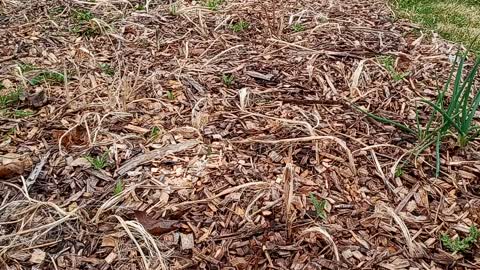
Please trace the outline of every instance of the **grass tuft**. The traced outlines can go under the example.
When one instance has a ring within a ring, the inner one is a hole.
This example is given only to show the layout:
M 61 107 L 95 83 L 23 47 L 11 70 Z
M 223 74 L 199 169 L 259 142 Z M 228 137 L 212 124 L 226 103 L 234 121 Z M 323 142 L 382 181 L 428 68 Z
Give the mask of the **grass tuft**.
M 101 34 L 102 30 L 100 26 L 100 22 L 90 11 L 86 10 L 73 10 L 73 21 L 74 25 L 71 29 L 72 32 L 82 36 L 96 36 Z
M 392 78 L 395 82 L 401 81 L 409 75 L 409 72 L 402 73 L 398 72 L 395 68 L 395 59 L 394 59 L 390 56 L 383 56 L 378 58 L 379 63 L 388 71 Z
M 390 0 L 397 11 L 399 16 L 409 19 L 439 33 L 444 38 L 467 45 L 472 44 L 472 49 L 476 51 L 480 51 L 480 43 L 476 38 L 480 33 L 480 1 L 476 0 Z
M 116 184 L 113 191 L 114 196 L 116 196 L 123 192 L 124 188 L 124 187 L 123 183 L 121 179 L 119 179 Z
M 210 10 L 213 11 L 217 11 L 220 5 L 224 3 L 224 0 L 208 0 L 205 2 L 205 6 Z
M 297 22 L 297 23 L 292 24 L 291 29 L 295 32 L 301 32 L 305 30 L 305 26 L 302 24 Z
M 74 10 L 73 13 L 73 17 L 76 22 L 87 22 L 93 19 L 94 17 L 94 15 L 90 12 L 92 11 L 86 10 Z
M 23 90 L 21 88 L 17 88 L 16 90 L 5 93 L 1 93 L 3 92 L 3 89 L 0 89 L 1 90 L 0 93 L 0 108 L 5 108 L 19 102 L 23 94 Z
M 15 110 L 13 113 L 13 114 L 15 117 L 16 118 L 23 118 L 28 117 L 33 115 L 33 112 L 32 111 L 24 110 Z
M 223 74 L 222 77 L 222 81 L 224 85 L 228 87 L 232 86 L 232 85 L 234 81 L 234 76 L 231 74 Z
M 243 20 L 241 20 L 231 25 L 230 28 L 231 28 L 233 32 L 241 32 L 249 28 L 250 24 L 247 22 Z
M 65 78 L 64 74 L 56 72 L 50 71 L 43 71 L 29 81 L 29 83 L 33 86 L 39 85 L 43 83 L 59 84 L 63 84 L 65 82 Z
M 111 65 L 106 63 L 102 63 L 101 62 L 100 67 L 103 73 L 109 76 L 113 76 L 115 73 L 115 71 Z
M 99 156 L 94 156 L 96 157 L 91 156 L 87 156 L 85 157 L 89 162 L 95 170 L 99 170 L 103 169 L 109 165 L 108 162 L 108 152 L 105 152 L 105 153 Z

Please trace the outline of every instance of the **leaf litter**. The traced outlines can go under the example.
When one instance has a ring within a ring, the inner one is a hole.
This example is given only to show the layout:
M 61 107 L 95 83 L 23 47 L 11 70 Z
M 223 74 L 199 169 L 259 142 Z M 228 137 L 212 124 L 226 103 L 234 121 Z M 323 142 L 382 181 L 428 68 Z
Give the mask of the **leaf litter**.
M 414 123 L 417 99 L 436 97 L 436 81 L 445 79 L 458 47 L 436 37 L 428 38 L 407 21 L 395 21 L 386 3 L 359 0 L 325 1 L 223 1 L 212 9 L 200 2 L 180 1 L 171 4 L 166 1 L 5 1 L 1 2 L 0 95 L 7 95 L 0 111 L 0 264 L 2 269 L 277 269 L 446 269 L 478 269 L 480 249 L 470 230 L 480 224 L 480 147 L 476 140 L 463 150 L 448 142 L 442 145 L 442 174 L 436 179 L 434 149 L 428 149 L 416 160 L 407 152 L 415 146 L 411 138 L 389 125 L 372 121 L 352 105 L 403 123 Z M 108 154 L 108 166 L 94 171 L 84 157 Z M 33 112 L 28 118 L 11 118 L 12 112 L 19 109 Z M 387 69 L 377 59 L 391 59 Z

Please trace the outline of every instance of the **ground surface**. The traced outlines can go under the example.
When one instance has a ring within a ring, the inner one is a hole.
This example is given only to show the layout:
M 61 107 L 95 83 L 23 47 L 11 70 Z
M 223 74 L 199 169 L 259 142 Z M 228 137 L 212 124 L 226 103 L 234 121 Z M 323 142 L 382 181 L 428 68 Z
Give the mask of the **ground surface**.
M 464 253 L 452 254 L 438 241 L 441 234 L 464 237 L 471 226 L 480 224 L 480 168 L 477 141 L 462 149 L 447 141 L 442 146 L 442 174 L 435 180 L 432 149 L 415 159 L 408 154 L 416 140 L 392 127 L 371 120 L 348 104 L 354 103 L 376 113 L 414 125 L 414 99 L 434 97 L 436 79 L 445 79 L 455 47 L 436 38 L 421 37 L 412 23 L 392 20 L 391 10 L 381 1 L 226 1 L 211 11 L 201 4 L 183 0 L 172 6 L 166 1 L 152 1 L 146 6 L 141 1 L 21 1 L 5 0 L 0 2 L 0 80 L 2 84 L 0 199 L 0 269 L 426 269 L 479 269 L 480 263 L 478 244 Z M 312 193 L 324 206 L 317 215 L 310 199 Z M 395 71 L 385 66 L 393 58 Z

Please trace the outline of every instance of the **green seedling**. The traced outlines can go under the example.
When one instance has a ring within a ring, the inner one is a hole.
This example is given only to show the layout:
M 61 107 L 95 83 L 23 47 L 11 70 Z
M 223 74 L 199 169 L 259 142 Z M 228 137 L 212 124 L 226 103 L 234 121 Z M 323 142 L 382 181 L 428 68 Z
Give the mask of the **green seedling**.
M 73 13 L 73 17 L 76 22 L 87 22 L 93 19 L 94 17 L 94 16 L 90 11 L 86 10 L 75 10 Z
M 108 152 L 106 152 L 100 156 L 94 156 L 96 157 L 88 156 L 85 157 L 89 162 L 95 170 L 99 170 L 103 169 L 109 165 L 108 162 Z
M 320 202 L 317 198 L 313 193 L 310 193 L 309 195 L 311 203 L 312 203 L 315 209 L 317 217 L 318 217 L 323 220 L 326 220 L 327 217 L 325 209 L 326 207 L 327 201 L 323 199 Z
M 214 11 L 218 10 L 219 6 L 224 3 L 224 0 L 208 0 L 205 2 L 205 6 L 210 10 Z
M 145 10 L 145 5 L 143 4 L 138 4 L 135 6 L 135 10 L 136 10 L 140 11 Z
M 32 86 L 35 86 L 43 83 L 58 84 L 62 84 L 65 82 L 65 78 L 64 74 L 56 72 L 48 71 L 43 71 L 29 81 Z
M 459 238 L 453 239 L 449 236 L 445 234 L 443 234 L 440 238 L 441 241 L 443 246 L 449 250 L 454 253 L 464 252 L 471 248 L 471 247 L 477 240 L 480 236 L 480 232 L 478 230 L 475 226 L 471 226 L 469 231 L 469 235 L 463 239 Z
M 114 188 L 114 192 L 113 190 L 114 196 L 116 196 L 122 193 L 124 189 L 124 187 L 123 183 L 121 179 L 119 179 L 116 184 Z
M 112 66 L 106 63 L 101 63 L 100 66 L 101 69 L 103 73 L 104 73 L 109 76 L 113 76 L 115 74 L 115 70 L 111 67 Z
M 223 74 L 222 77 L 222 81 L 225 86 L 229 87 L 233 84 L 234 80 L 234 76 L 231 74 Z
M 301 32 L 305 30 L 305 28 L 303 24 L 297 22 L 297 23 L 292 24 L 291 29 L 295 32 Z
M 397 72 L 395 68 L 395 60 L 390 56 L 383 56 L 378 58 L 379 63 L 387 70 L 392 78 L 395 82 L 401 81 L 408 76 L 409 76 L 410 73 L 409 72 L 401 73 Z
M 233 32 L 241 32 L 249 28 L 250 24 L 247 22 L 243 20 L 241 20 L 231 25 L 230 28 L 231 28 Z
M 172 90 L 168 90 L 167 93 L 167 98 L 170 100 L 174 100 L 175 98 L 174 94 Z

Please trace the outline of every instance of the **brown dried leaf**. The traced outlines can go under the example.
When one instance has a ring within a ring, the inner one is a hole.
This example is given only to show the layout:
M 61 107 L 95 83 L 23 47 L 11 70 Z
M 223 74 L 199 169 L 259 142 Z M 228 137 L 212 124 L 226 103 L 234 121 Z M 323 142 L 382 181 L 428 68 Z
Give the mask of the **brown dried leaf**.
M 152 217 L 148 216 L 148 214 L 144 211 L 135 211 L 134 213 L 136 218 L 144 227 L 148 232 L 154 235 L 159 235 L 173 231 L 179 228 L 180 228 L 180 222 L 177 220 L 168 220 L 160 218 L 161 219 L 155 219 Z
M 34 249 L 34 250 L 29 261 L 32 263 L 36 264 L 40 264 L 45 260 L 46 254 L 45 252 L 39 249 Z
M 10 153 L 0 156 L 0 179 L 6 179 L 11 178 L 15 176 L 22 175 L 25 171 L 27 169 L 32 166 L 32 162 L 30 158 L 21 155 Z
M 61 140 L 61 144 L 62 146 L 67 148 L 74 145 L 86 145 L 88 141 L 88 137 L 86 129 L 82 126 L 78 126 L 66 134 L 65 135 L 65 131 L 57 130 L 53 130 L 53 134 L 52 132 L 53 137 L 57 140 Z

